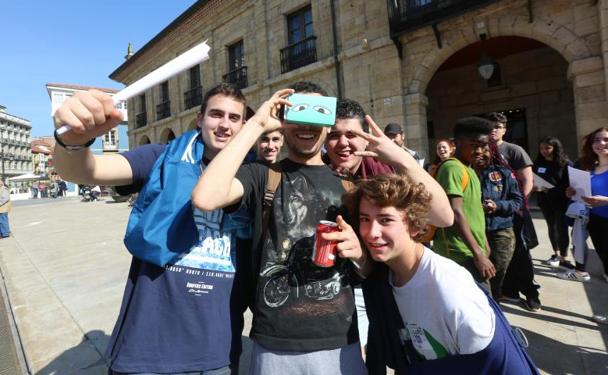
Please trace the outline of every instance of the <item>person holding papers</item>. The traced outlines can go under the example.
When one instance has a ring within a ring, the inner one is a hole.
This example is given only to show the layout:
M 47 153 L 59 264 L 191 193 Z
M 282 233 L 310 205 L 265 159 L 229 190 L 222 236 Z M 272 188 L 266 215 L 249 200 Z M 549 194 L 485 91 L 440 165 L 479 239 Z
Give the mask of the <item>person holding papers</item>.
M 565 194 L 565 190 L 568 185 L 568 178 L 567 167 L 573 165 L 564 152 L 560 141 L 557 137 L 548 136 L 540 141 L 538 155 L 534 161 L 533 172 L 543 180 L 550 184 L 536 184 L 538 179 L 535 179 L 534 191 L 536 192 L 538 203 L 547 224 L 549 237 L 554 253 L 547 263 L 553 267 L 561 266 L 570 270 L 575 268 L 566 258 L 569 244 L 568 226 L 566 222 L 565 214 L 568 204 L 568 199 Z M 548 189 L 550 185 L 554 186 Z
M 591 196 L 583 196 L 582 200 L 590 209 L 587 229 L 592 240 L 593 245 L 603 264 L 604 270 L 604 279 L 608 282 L 608 238 L 605 234 L 608 229 L 608 127 L 601 127 L 586 136 L 582 152 L 583 156 L 580 161 L 582 169 L 590 171 L 591 175 Z M 576 270 L 557 275 L 561 278 L 577 281 L 590 281 L 590 276 L 585 270 L 585 264 L 576 261 Z M 604 315 L 595 315 L 594 319 L 603 323 L 608 323 L 608 317 Z M 570 186 L 566 190 L 566 194 L 569 198 L 575 195 L 575 189 Z

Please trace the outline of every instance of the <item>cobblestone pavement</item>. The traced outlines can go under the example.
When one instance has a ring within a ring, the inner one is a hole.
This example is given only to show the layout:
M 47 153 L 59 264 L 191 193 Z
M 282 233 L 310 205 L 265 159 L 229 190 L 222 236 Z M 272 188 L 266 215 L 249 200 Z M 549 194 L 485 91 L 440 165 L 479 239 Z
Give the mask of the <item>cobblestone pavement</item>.
M 31 374 L 105 374 L 108 369 L 103 354 L 119 309 L 131 257 L 121 244 L 129 212 L 127 204 L 100 202 L 83 203 L 75 199 L 61 199 L 50 203 L 15 206 L 10 215 L 13 237 L 0 241 L 0 265 L 13 315 L 9 314 L 0 307 L 0 336 L 3 325 L 2 319 L 14 317 L 21 343 L 14 355 L 23 351 Z M 589 284 L 561 280 L 555 277 L 555 271 L 541 262 L 551 255 L 546 234 L 546 225 L 542 219 L 534 219 L 542 243 L 533 253 L 538 281 L 541 285 L 542 312 L 532 313 L 517 305 L 503 305 L 509 320 L 525 332 L 530 342 L 530 353 L 544 374 L 595 374 L 608 373 L 608 327 L 599 326 L 589 319 L 592 313 L 608 311 L 608 285 L 602 278 L 598 260 L 594 252 L 590 256 L 592 280 Z M 241 374 L 247 372 L 247 351 L 242 358 Z M 246 338 L 245 349 L 251 347 Z

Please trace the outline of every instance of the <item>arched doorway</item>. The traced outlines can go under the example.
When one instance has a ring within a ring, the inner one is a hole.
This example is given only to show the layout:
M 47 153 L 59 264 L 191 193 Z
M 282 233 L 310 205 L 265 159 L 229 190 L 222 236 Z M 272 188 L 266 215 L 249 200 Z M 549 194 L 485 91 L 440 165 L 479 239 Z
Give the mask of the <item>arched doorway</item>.
M 162 131 L 160 138 L 160 142 L 161 144 L 165 144 L 176 138 L 176 137 L 172 129 L 168 128 Z
M 189 122 L 185 131 L 188 131 L 197 129 L 197 124 L 196 117 Z
M 539 140 L 548 135 L 556 136 L 564 142 L 565 149 L 573 158 L 577 154 L 578 141 L 571 135 L 576 132 L 574 97 L 572 82 L 568 80 L 568 63 L 561 54 L 545 44 L 529 38 L 505 36 L 471 44 L 459 50 L 442 63 L 428 84 L 426 93 L 428 100 L 427 116 L 429 144 L 434 144 L 434 139 L 450 137 L 452 125 L 456 119 L 466 116 L 479 115 L 495 111 L 503 112 L 509 119 L 508 133 L 505 139 L 522 145 L 534 158 Z M 477 65 L 483 52 L 496 62 L 496 69 L 492 77 L 487 81 L 480 76 Z
M 577 35 L 565 25 L 561 25 L 553 20 L 536 17 L 532 23 L 525 17 L 513 17 L 506 15 L 501 17 L 487 19 L 486 23 L 489 27 L 491 40 L 500 37 L 520 37 L 544 43 L 546 51 L 556 52 L 566 63 L 567 71 L 563 71 L 564 64 L 559 64 L 564 77 L 572 83 L 571 90 L 574 103 L 574 116 L 570 128 L 569 138 L 573 140 L 567 144 L 567 151 L 575 156 L 578 146 L 571 146 L 583 135 L 597 127 L 597 123 L 602 119 L 608 120 L 607 111 L 597 109 L 607 101 L 603 94 L 605 89 L 604 83 L 599 80 L 590 81 L 594 75 L 603 74 L 604 65 L 600 56 L 588 45 L 586 40 Z M 433 133 L 436 117 L 427 122 L 427 108 L 429 101 L 426 90 L 444 62 L 459 51 L 481 40 L 474 28 L 462 28 L 457 32 L 449 32 L 448 28 L 442 32 L 441 47 L 429 47 L 427 39 L 422 38 L 418 43 L 423 43 L 425 52 L 408 56 L 408 51 L 413 51 L 422 46 L 409 43 L 403 50 L 404 55 L 402 69 L 404 93 L 404 121 L 406 128 L 415 129 L 419 138 L 414 140 L 422 150 L 429 150 L 432 140 L 439 135 Z M 533 149 L 529 150 L 531 154 L 535 154 L 538 135 L 529 134 L 528 142 Z M 466 114 L 479 114 L 478 108 L 472 106 Z M 599 97 L 590 95 L 589 91 L 600 92 Z M 526 61 L 525 65 L 537 62 Z M 440 107 L 441 102 L 432 104 Z M 403 38 L 402 43 L 406 44 L 407 40 Z
M 150 144 L 151 142 L 148 136 L 144 135 L 139 139 L 138 146 L 139 144 L 139 146 L 147 144 Z

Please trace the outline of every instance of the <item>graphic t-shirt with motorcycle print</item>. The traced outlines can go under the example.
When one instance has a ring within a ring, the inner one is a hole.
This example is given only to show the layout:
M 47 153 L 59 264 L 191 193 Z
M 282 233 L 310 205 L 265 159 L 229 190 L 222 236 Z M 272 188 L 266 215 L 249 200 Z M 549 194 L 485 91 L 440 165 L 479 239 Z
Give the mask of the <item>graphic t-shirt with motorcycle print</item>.
M 337 256 L 335 266 L 327 268 L 319 267 L 312 262 L 312 256 L 316 226 L 322 220 L 335 221 L 338 214 L 348 217 L 341 205 L 341 197 L 344 191 L 340 178 L 327 166 L 308 166 L 298 164 L 286 159 L 281 162 L 282 179 L 275 193 L 267 229 L 262 227 L 262 202 L 266 183 L 268 167 L 257 162 L 240 167 L 237 177 L 244 187 L 244 195 L 241 203 L 251 212 L 254 220 L 254 242 L 253 251 L 259 251 L 253 326 L 250 336 L 268 349 L 277 350 L 311 351 L 341 347 L 357 341 L 357 336 L 354 299 L 351 284 L 354 275 L 353 264 Z

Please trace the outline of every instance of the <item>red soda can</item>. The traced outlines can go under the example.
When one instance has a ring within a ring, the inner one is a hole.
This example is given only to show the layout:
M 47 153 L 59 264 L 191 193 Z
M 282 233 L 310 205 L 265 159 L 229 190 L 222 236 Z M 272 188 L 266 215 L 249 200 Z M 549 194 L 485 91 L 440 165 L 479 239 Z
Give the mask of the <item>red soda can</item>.
M 335 222 L 322 220 L 316 227 L 315 237 L 315 241 L 313 249 L 312 260 L 314 264 L 320 267 L 326 267 L 326 268 L 334 266 L 335 262 L 337 241 L 329 241 L 322 238 L 320 234 L 325 233 L 337 232 L 340 230 Z

